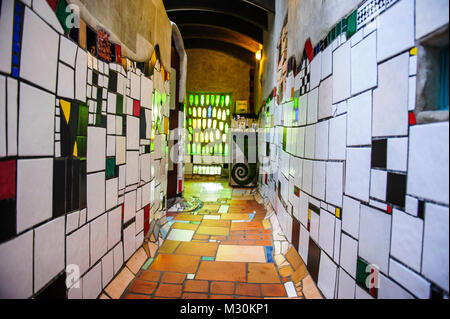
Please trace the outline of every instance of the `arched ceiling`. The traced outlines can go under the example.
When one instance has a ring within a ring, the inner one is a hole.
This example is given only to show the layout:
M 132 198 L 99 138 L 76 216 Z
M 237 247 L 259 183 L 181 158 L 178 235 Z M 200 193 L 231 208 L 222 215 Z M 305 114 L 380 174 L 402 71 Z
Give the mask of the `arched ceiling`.
M 255 54 L 261 47 L 263 40 L 263 32 L 267 30 L 268 26 L 268 14 L 274 12 L 274 0 L 163 0 L 169 19 L 178 25 L 184 41 L 186 49 L 193 48 L 201 48 L 217 50 L 227 53 L 243 60 L 250 64 L 254 63 Z

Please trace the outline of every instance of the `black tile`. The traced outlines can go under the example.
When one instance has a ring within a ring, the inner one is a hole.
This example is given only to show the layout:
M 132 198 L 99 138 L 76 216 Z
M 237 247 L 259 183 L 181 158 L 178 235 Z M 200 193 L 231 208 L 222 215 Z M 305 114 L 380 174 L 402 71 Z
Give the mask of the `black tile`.
M 314 282 L 318 282 L 318 278 L 320 261 L 320 256 L 321 252 L 319 247 L 315 244 L 313 240 L 310 238 L 309 242 L 308 255 L 307 268 L 310 274 L 314 281 Z
M 423 220 L 424 220 L 425 210 L 425 202 L 423 201 L 419 201 L 418 206 L 418 217 L 422 219 Z
M 141 109 L 140 116 L 140 139 L 146 139 L 146 134 L 147 126 L 145 113 L 144 109 Z
M 87 208 L 87 177 L 86 164 L 86 160 L 82 160 L 81 162 L 80 160 L 79 179 L 79 208 L 82 209 Z
M 299 248 L 299 243 L 300 229 L 300 225 L 299 221 L 295 218 L 293 218 L 292 231 L 292 244 L 298 252 Z
M 64 272 L 58 276 L 52 283 L 41 291 L 35 298 L 36 299 L 67 299 L 66 286 L 66 273 Z
M 66 191 L 65 195 L 66 199 L 66 212 L 68 212 L 72 211 L 72 191 L 73 173 L 72 169 L 73 165 L 73 163 L 71 159 L 67 159 L 66 162 Z
M 372 165 L 371 163 L 372 168 L 381 168 L 386 169 L 387 167 L 387 141 L 388 140 L 385 139 L 381 140 L 374 140 L 372 144 Z
M 117 72 L 111 70 L 109 74 L 109 78 L 108 89 L 110 92 L 117 92 L 117 87 L 118 77 Z
M 7 199 L 5 200 L 0 200 L 0 243 L 7 241 L 15 237 L 16 233 L 16 199 Z
M 66 210 L 65 204 L 66 188 L 66 159 L 62 158 L 54 159 L 53 166 L 53 218 L 55 218 L 65 214 Z
M 388 173 L 387 182 L 387 202 L 396 205 L 400 207 L 405 207 L 405 202 L 407 183 L 407 179 L 406 175 L 402 175 L 393 173 Z
M 98 86 L 98 73 L 94 71 L 93 70 L 92 78 L 92 82 L 94 86 Z
M 72 162 L 72 204 L 71 211 L 79 210 L 80 208 L 80 171 L 81 161 L 78 159 L 73 159 Z

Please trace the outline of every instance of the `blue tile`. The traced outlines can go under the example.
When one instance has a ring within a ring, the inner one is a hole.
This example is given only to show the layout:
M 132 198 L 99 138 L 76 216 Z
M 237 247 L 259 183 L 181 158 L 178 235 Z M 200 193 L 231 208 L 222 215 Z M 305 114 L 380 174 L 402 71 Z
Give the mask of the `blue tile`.
M 13 52 L 18 54 L 20 50 L 20 48 L 18 44 L 14 44 L 13 47 Z
M 267 262 L 269 263 L 273 263 L 275 262 L 272 255 L 273 253 L 273 246 L 265 246 L 265 250 Z
M 16 78 L 20 77 L 19 76 L 19 71 L 17 67 L 13 67 L 12 70 L 12 76 Z
M 13 55 L 12 58 L 13 64 L 15 65 L 19 65 L 19 59 L 17 55 Z

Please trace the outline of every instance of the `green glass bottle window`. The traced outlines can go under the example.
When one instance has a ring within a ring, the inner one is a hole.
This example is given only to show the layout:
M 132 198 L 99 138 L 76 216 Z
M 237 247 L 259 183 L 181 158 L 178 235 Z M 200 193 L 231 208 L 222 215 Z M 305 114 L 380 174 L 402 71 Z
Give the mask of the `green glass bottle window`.
M 199 96 L 197 95 L 195 95 L 195 106 L 197 106 L 198 108 L 199 102 Z
M 208 93 L 206 96 L 206 105 L 209 106 L 210 106 L 210 96 Z
M 202 102 L 200 102 L 202 107 L 203 106 L 205 105 L 205 96 L 203 95 L 201 95 L 200 101 Z
M 221 99 L 221 106 L 223 109 L 225 102 L 225 98 L 222 94 Z
M 189 101 L 191 106 L 194 105 L 194 96 L 191 94 L 189 97 Z
M 220 95 L 216 95 L 216 106 L 218 107 L 220 104 Z
M 229 107 L 230 105 L 230 97 L 228 94 L 226 97 L 226 107 Z

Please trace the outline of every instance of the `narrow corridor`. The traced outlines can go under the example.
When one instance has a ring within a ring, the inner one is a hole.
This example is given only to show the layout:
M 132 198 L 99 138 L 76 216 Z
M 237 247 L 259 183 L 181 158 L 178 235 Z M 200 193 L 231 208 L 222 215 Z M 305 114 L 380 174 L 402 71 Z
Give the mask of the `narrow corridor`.
M 144 244 L 145 254 L 140 249 L 122 272 L 126 272 L 136 274 L 130 283 L 119 276 L 106 291 L 111 296 L 120 296 L 126 299 L 175 298 L 190 299 L 301 298 L 322 298 L 307 271 L 304 263 L 282 234 L 277 221 L 262 203 L 262 198 L 250 189 L 231 189 L 228 185 L 228 180 L 222 180 L 202 182 L 198 180 L 186 181 L 185 198 L 198 198 L 200 204 L 189 212 L 169 212 L 166 216 L 171 228 L 160 248 L 152 242 Z

